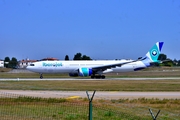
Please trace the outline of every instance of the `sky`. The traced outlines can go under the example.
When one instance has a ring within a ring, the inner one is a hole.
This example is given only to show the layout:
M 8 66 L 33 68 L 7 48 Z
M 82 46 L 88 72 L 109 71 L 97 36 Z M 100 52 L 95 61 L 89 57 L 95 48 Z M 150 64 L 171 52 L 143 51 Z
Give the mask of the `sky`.
M 136 59 L 139 57 L 143 57 L 147 52 L 156 42 L 160 41 L 164 42 L 162 53 L 167 55 L 168 58 L 180 60 L 180 0 L 0 0 L 0 59 L 4 59 L 7 55 L 10 59 L 15 56 L 18 60 L 29 58 L 30 59 L 36 60 L 49 57 L 54 57 L 63 60 L 67 54 L 71 60 L 74 56 L 74 55 L 79 52 L 92 58 L 97 60 L 124 59 L 122 58 L 131 59 Z

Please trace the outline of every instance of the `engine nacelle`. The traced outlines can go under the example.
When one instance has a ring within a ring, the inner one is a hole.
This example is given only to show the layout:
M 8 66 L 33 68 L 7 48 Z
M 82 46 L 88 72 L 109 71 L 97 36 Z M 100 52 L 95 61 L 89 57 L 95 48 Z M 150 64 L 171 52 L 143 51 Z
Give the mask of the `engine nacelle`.
M 94 73 L 93 72 L 92 69 L 88 68 L 79 68 L 79 76 L 85 76 L 83 77 L 90 76 Z
M 80 75 L 77 73 L 69 73 L 69 76 L 72 77 L 78 77 Z
M 110 73 L 114 71 L 112 69 L 108 69 L 102 72 L 103 73 Z

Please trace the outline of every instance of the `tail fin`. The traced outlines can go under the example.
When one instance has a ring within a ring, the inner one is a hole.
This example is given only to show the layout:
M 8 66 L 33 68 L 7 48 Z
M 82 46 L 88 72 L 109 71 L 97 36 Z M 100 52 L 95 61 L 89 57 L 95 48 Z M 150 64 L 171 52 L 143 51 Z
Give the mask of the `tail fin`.
M 151 61 L 149 62 L 158 62 L 159 64 L 160 60 L 159 62 L 158 58 L 161 52 L 162 47 L 164 43 L 165 42 L 157 42 L 148 52 L 145 56 L 144 59 L 147 59 Z

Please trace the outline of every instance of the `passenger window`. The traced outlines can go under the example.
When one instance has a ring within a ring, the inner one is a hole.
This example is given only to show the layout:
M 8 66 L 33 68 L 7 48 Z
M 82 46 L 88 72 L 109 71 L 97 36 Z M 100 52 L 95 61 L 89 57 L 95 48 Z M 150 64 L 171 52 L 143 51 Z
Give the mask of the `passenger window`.
M 30 64 L 30 66 L 36 66 L 34 64 Z

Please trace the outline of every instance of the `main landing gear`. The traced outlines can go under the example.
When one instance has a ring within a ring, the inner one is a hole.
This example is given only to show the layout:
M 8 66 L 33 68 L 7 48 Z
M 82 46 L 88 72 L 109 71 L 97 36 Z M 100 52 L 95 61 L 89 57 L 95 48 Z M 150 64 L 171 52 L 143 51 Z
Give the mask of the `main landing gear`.
M 91 78 L 94 79 L 105 79 L 105 76 L 103 75 L 92 75 Z
M 43 79 L 43 76 L 41 72 L 40 75 L 40 79 Z

